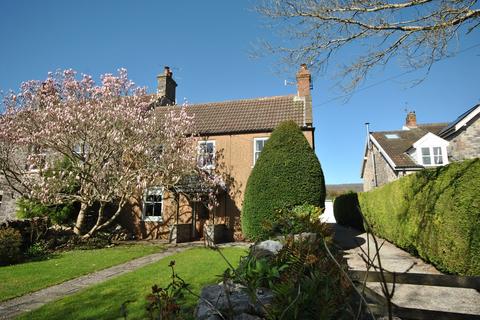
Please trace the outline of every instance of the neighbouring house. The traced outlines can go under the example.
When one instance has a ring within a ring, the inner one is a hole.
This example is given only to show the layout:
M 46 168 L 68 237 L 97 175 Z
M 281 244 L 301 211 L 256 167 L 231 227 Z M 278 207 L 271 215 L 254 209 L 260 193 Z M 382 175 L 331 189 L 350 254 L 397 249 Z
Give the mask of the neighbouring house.
M 409 112 L 402 130 L 374 132 L 369 132 L 365 148 L 361 171 L 361 177 L 363 181 L 363 190 L 368 191 L 376 187 L 381 186 L 403 176 L 426 168 L 445 165 L 451 162 L 480 157 L 480 104 L 477 104 L 450 123 L 417 124 L 415 112 Z
M 188 241 L 203 237 L 205 231 L 214 230 L 213 235 L 218 235 L 232 239 L 242 238 L 240 227 L 240 214 L 247 180 L 255 163 L 271 133 L 278 124 L 284 121 L 293 120 L 299 125 L 310 145 L 314 148 L 314 130 L 312 117 L 311 76 L 306 65 L 302 65 L 296 75 L 298 92 L 291 95 L 246 99 L 179 106 L 175 105 L 175 94 L 177 85 L 169 68 L 165 67 L 164 73 L 157 77 L 158 84 L 157 99 L 153 105 L 158 112 L 168 112 L 175 108 L 186 107 L 187 113 L 195 116 L 195 129 L 199 136 L 198 151 L 198 165 L 205 170 L 214 171 L 221 175 L 226 184 L 226 190 L 218 195 L 219 205 L 211 210 L 199 198 L 188 196 L 196 191 L 195 181 L 187 181 L 174 190 L 165 190 L 160 186 L 146 190 L 142 198 L 133 199 L 129 208 L 124 211 L 120 219 L 121 224 L 135 233 L 138 238 L 158 238 L 176 240 L 177 242 Z M 0 205 L 0 219 L 13 216 L 15 200 L 10 193 L 3 192 L 3 201 Z

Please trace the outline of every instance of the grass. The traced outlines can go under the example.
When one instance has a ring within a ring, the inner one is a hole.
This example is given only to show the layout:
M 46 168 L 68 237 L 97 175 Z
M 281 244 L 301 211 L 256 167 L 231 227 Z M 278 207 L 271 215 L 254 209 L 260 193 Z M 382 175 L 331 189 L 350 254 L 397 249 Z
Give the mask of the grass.
M 145 297 L 150 293 L 153 283 L 165 288 L 169 281 L 170 271 L 168 265 L 171 260 L 176 260 L 175 270 L 186 282 L 190 284 L 193 291 L 199 293 L 201 288 L 206 284 L 219 282 L 219 277 L 228 266 L 218 253 L 213 250 L 204 248 L 194 248 L 163 259 L 156 263 L 146 266 L 135 271 L 94 286 L 75 294 L 48 304 L 32 312 L 23 315 L 17 319 L 47 319 L 51 320 L 76 319 L 123 319 L 120 311 L 122 303 L 129 301 L 127 307 L 129 320 L 148 318 L 145 310 L 146 302 Z M 234 266 L 238 265 L 239 257 L 246 254 L 245 248 L 222 248 L 223 253 Z M 197 298 L 187 293 L 182 305 L 188 318 L 192 313 L 197 302 Z
M 53 256 L 46 260 L 31 262 L 8 266 L 0 267 L 0 301 L 7 300 L 31 292 L 66 281 L 73 278 L 113 266 L 140 257 L 157 252 L 161 251 L 161 246 L 148 244 L 150 245 L 125 245 L 109 248 L 90 250 L 76 250 L 60 253 Z

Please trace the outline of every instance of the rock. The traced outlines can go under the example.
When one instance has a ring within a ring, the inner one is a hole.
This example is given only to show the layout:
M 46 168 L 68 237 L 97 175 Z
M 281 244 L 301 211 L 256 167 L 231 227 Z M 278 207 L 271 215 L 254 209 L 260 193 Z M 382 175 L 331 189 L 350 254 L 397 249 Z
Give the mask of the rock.
M 271 240 L 265 240 L 267 241 L 263 241 L 255 245 L 255 249 L 259 250 L 263 250 L 268 251 L 275 255 L 283 248 L 283 244 L 279 241 Z
M 234 285 L 231 284 L 226 287 L 222 285 L 213 285 L 207 286 L 202 289 L 201 295 L 195 311 L 196 320 L 214 320 L 219 318 L 218 312 L 227 315 L 231 312 L 238 317 L 243 316 L 238 320 L 261 319 L 259 316 L 265 315 L 264 306 L 270 304 L 273 298 L 273 293 L 269 290 L 265 289 L 257 293 L 257 302 L 253 303 L 245 291 L 244 287 L 238 284 Z M 229 294 L 228 299 L 225 290 Z
M 305 233 L 295 234 L 294 237 L 294 241 L 305 241 L 312 242 L 316 241 L 317 237 L 317 234 L 309 232 L 303 232 Z

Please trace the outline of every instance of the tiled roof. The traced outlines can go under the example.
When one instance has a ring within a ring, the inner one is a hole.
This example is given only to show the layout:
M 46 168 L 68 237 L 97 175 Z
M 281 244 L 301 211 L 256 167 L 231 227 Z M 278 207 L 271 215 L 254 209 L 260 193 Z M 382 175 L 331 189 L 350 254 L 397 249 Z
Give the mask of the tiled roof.
M 187 113 L 194 116 L 196 131 L 202 135 L 209 135 L 235 133 L 241 133 L 267 131 L 271 131 L 280 123 L 287 120 L 294 120 L 299 126 L 304 127 L 304 101 L 293 94 L 286 96 L 281 96 L 250 99 L 235 100 L 231 101 L 197 104 L 186 106 Z M 156 107 L 159 111 L 163 108 L 170 110 L 179 106 L 169 107 L 161 107 Z
M 388 156 L 394 163 L 397 168 L 424 168 L 416 163 L 406 152 L 406 151 L 411 148 L 413 144 L 429 132 L 436 134 L 444 128 L 448 124 L 440 123 L 435 124 L 419 124 L 418 127 L 408 130 L 373 132 L 371 134 Z M 399 138 L 387 138 L 391 135 L 395 135 Z

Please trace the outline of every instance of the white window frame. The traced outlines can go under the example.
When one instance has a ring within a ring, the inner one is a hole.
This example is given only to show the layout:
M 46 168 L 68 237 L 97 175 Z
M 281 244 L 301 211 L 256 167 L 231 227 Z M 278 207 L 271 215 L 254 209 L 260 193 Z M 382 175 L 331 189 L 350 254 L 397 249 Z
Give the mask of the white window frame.
M 2 205 L 3 197 L 4 193 L 3 190 L 0 190 L 0 209 Z
M 444 148 L 440 146 L 425 146 L 420 148 L 420 154 L 421 164 L 424 166 L 430 167 L 437 166 L 442 166 L 446 164 L 446 159 L 445 155 Z M 426 164 L 424 161 L 424 157 L 428 156 L 427 155 L 423 155 L 423 149 L 428 149 L 429 153 L 428 155 L 430 162 L 430 164 Z M 435 159 L 440 155 L 441 157 L 442 163 L 436 163 Z M 441 154 L 435 154 L 435 149 L 439 150 Z
M 258 137 L 253 139 L 253 166 L 251 167 L 255 166 L 257 159 L 256 155 L 257 153 L 260 155 L 263 150 L 263 147 L 261 151 L 258 151 L 257 151 L 256 147 L 257 145 L 257 141 L 264 141 L 264 143 L 270 138 L 268 137 Z
M 164 191 L 163 187 L 153 187 L 145 190 L 142 203 L 143 203 L 142 214 L 142 219 L 143 221 L 152 222 L 163 222 L 164 208 Z M 161 197 L 162 197 L 161 204 L 161 215 L 159 216 L 147 216 L 146 214 L 147 204 L 159 202 L 157 201 L 147 201 L 147 197 L 151 192 L 155 192 L 160 193 Z
M 201 145 L 203 144 L 207 144 L 211 143 L 213 146 L 212 164 L 203 166 L 201 168 L 199 165 L 199 168 L 208 170 L 215 169 L 216 165 L 216 144 L 215 140 L 200 140 L 202 141 L 198 141 L 197 152 L 197 164 L 198 166 L 200 155 L 201 157 Z

